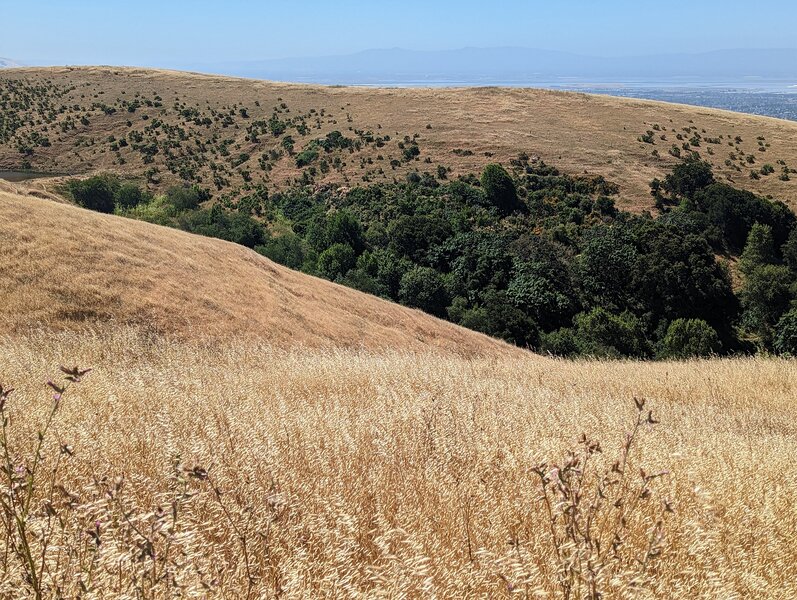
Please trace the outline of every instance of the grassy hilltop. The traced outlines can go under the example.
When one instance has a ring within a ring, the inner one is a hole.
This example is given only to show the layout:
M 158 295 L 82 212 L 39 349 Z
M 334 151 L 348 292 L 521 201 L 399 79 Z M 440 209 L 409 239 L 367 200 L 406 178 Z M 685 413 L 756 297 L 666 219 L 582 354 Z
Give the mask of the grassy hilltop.
M 454 177 L 480 170 L 488 162 L 505 162 L 523 152 L 553 164 L 570 174 L 600 175 L 618 184 L 624 208 L 639 210 L 652 206 L 648 185 L 653 178 L 660 177 L 682 156 L 694 151 L 712 163 L 720 180 L 797 205 L 797 177 L 787 177 L 797 166 L 797 123 L 703 108 L 655 102 L 528 89 L 374 89 L 296 85 L 175 72 L 109 67 L 67 67 L 5 70 L 0 77 L 0 107 L 5 115 L 0 124 L 0 167 L 27 167 L 48 172 L 77 174 L 108 170 L 142 177 L 156 188 L 185 180 L 234 198 L 246 193 L 244 188 L 263 182 L 273 188 L 299 178 L 318 186 L 331 182 L 353 186 L 371 182 L 402 180 L 412 171 L 435 173 L 443 167 Z M 352 140 L 351 145 L 320 148 L 317 142 L 336 130 Z

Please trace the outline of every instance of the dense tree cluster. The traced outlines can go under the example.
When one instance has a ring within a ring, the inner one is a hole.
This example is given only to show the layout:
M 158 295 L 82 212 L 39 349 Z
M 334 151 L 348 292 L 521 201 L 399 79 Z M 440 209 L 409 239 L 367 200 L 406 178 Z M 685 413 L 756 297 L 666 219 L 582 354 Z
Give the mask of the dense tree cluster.
M 633 214 L 615 208 L 616 188 L 602 178 L 572 177 L 522 155 L 509 168 L 489 164 L 481 175 L 452 180 L 423 175 L 395 184 L 383 183 L 343 190 L 332 187 L 315 191 L 299 186 L 270 195 L 260 187 L 231 209 L 206 205 L 210 193 L 196 187 L 171 189 L 165 196 L 148 197 L 105 176 L 69 185 L 76 200 L 86 206 L 136 217 L 243 244 L 278 262 L 410 306 L 525 347 L 564 356 L 678 358 L 760 350 L 790 353 L 797 351 L 797 232 L 794 215 L 786 206 L 716 182 L 708 164 L 692 159 L 679 164 L 663 182 L 653 182 L 653 192 L 660 199 L 661 215 Z M 334 136 L 323 141 L 331 146 L 348 143 Z

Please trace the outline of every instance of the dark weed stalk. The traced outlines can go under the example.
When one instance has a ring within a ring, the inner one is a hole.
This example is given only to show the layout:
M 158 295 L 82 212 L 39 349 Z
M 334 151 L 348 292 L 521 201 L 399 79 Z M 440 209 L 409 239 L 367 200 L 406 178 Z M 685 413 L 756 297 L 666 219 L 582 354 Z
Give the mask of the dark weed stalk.
M 43 598 L 44 588 L 43 581 L 46 564 L 46 555 L 53 535 L 53 519 L 58 516 L 53 501 L 57 478 L 63 456 L 71 457 L 72 451 L 68 445 L 59 444 L 59 451 L 49 482 L 49 489 L 42 507 L 47 517 L 47 524 L 43 534 L 36 534 L 31 528 L 29 521 L 34 500 L 41 477 L 39 471 L 45 459 L 43 452 L 45 443 L 49 438 L 55 419 L 67 390 L 72 385 L 78 383 L 91 369 L 68 368 L 61 366 L 64 382 L 56 384 L 51 380 L 46 383 L 53 391 L 51 406 L 44 423 L 37 433 L 37 441 L 32 457 L 25 459 L 18 455 L 10 438 L 10 419 L 7 409 L 7 401 L 13 390 L 0 388 L 0 419 L 2 426 L 0 433 L 0 447 L 2 451 L 2 468 L 6 482 L 6 488 L 0 498 L 0 503 L 5 519 L 7 538 L 4 567 L 7 572 L 9 554 L 17 558 L 21 564 L 27 582 L 37 600 Z M 33 545 L 36 537 L 41 547 L 41 554 L 34 552 Z
M 664 542 L 664 516 L 673 510 L 668 501 L 657 502 L 653 483 L 667 472 L 651 474 L 640 468 L 638 480 L 630 474 L 634 452 L 637 448 L 642 430 L 658 424 L 651 411 L 645 411 L 645 400 L 635 398 L 636 415 L 634 423 L 621 448 L 619 457 L 608 470 L 595 466 L 595 457 L 603 452 L 600 443 L 582 435 L 578 450 L 569 452 L 562 464 L 542 463 L 533 469 L 540 483 L 541 499 L 547 518 L 549 538 L 554 554 L 557 581 L 564 600 L 600 600 L 608 588 L 620 580 L 636 587 L 645 578 L 652 562 L 660 557 Z M 646 546 L 642 548 L 630 542 L 633 526 L 645 526 L 651 512 L 659 512 L 646 537 Z

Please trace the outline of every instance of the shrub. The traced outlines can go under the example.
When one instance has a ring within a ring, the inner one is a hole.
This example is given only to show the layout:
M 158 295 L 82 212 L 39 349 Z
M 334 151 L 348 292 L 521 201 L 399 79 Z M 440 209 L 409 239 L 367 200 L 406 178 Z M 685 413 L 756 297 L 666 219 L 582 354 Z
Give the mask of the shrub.
M 717 332 L 707 323 L 701 319 L 685 319 L 681 318 L 674 321 L 670 324 L 661 343 L 660 357 L 665 358 L 684 359 L 694 357 L 708 356 L 717 352 L 722 347 Z
M 314 148 L 306 148 L 296 156 L 296 166 L 301 168 L 310 164 L 317 159 L 319 155 L 318 151 Z

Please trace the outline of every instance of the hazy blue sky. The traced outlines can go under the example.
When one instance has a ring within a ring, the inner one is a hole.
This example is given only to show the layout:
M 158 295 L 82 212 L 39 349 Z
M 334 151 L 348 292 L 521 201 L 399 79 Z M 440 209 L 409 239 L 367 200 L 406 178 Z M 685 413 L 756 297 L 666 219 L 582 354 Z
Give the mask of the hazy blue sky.
M 419 0 L 386 1 L 372 0 L 193 1 L 179 0 L 34 0 L 23 2 L 0 0 L 1 27 L 0 56 L 29 62 L 179 66 L 193 63 L 348 53 L 371 48 L 450 49 L 468 46 L 522 46 L 600 55 L 622 55 L 735 48 L 783 48 L 796 46 L 797 0 L 769 0 L 765 3 L 735 0 Z

